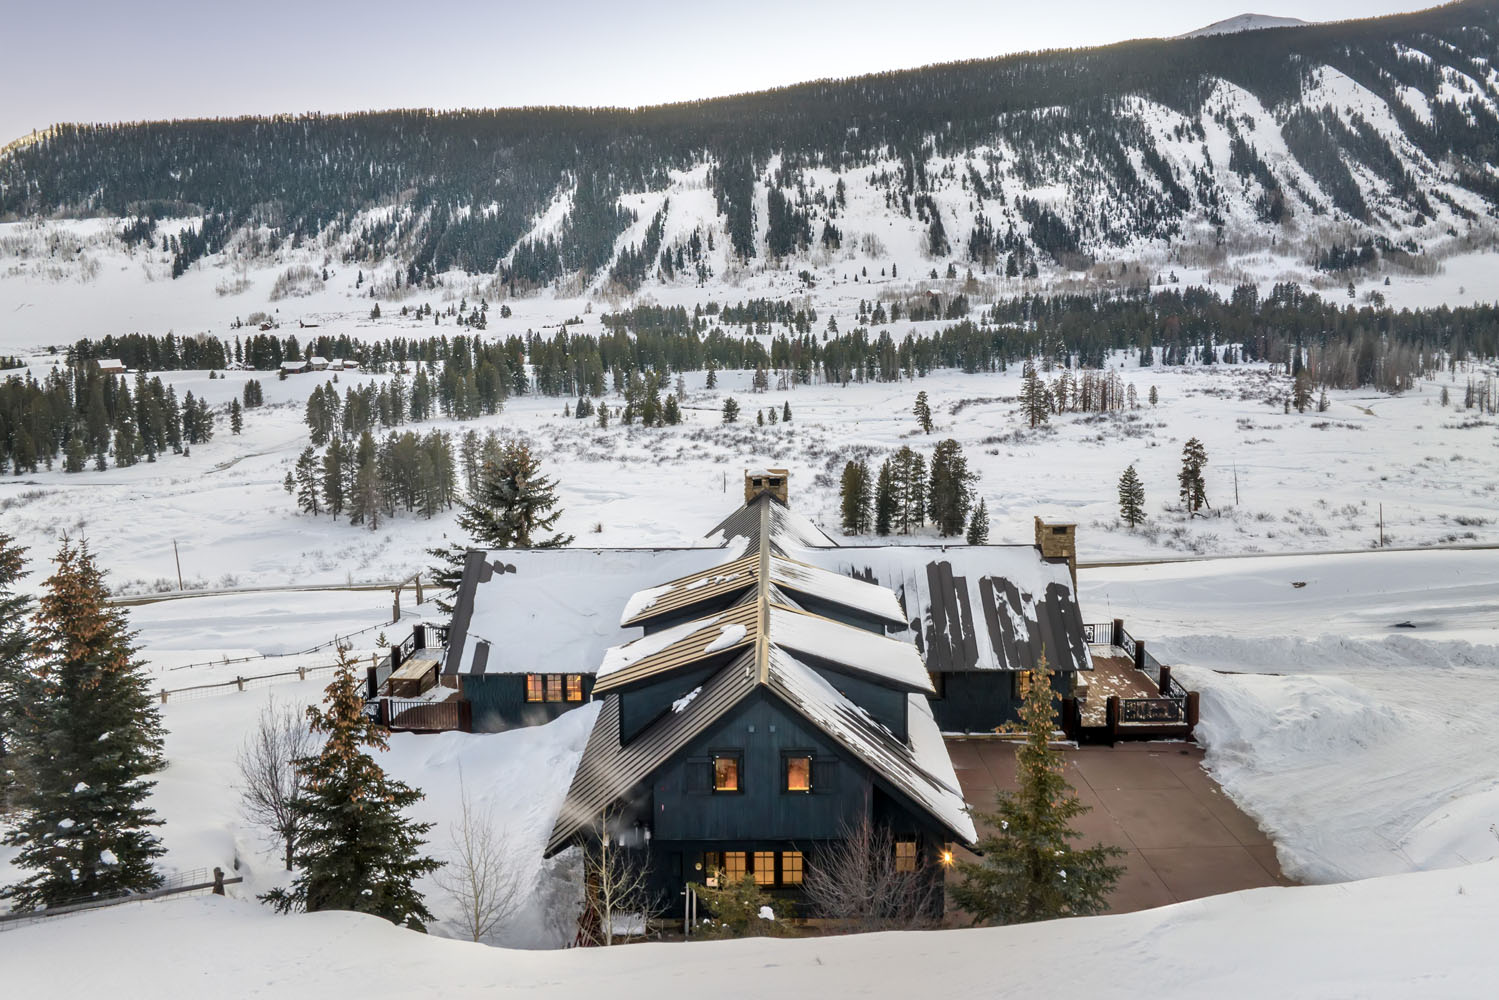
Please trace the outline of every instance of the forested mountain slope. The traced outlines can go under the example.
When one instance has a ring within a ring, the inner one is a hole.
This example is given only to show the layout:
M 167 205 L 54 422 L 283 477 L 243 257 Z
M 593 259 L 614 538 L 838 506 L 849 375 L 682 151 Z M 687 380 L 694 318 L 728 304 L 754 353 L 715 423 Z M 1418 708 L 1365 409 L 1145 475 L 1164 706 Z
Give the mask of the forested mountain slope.
M 700 279 L 764 260 L 826 262 L 840 254 L 879 260 L 887 250 L 908 249 L 924 260 L 1016 274 L 1035 265 L 1077 267 L 1172 243 L 1234 252 L 1275 248 L 1332 270 L 1376 256 L 1399 262 L 1454 245 L 1490 243 L 1499 202 L 1499 2 L 1475 0 L 1399 17 L 1004 57 L 639 110 L 554 108 L 437 113 L 429 111 L 63 126 L 0 157 L 0 218 L 118 216 L 121 239 L 170 248 L 176 273 L 225 250 L 256 258 L 316 238 L 346 261 L 390 264 L 396 281 L 417 282 L 451 269 L 492 274 L 520 289 L 567 277 L 595 287 Z

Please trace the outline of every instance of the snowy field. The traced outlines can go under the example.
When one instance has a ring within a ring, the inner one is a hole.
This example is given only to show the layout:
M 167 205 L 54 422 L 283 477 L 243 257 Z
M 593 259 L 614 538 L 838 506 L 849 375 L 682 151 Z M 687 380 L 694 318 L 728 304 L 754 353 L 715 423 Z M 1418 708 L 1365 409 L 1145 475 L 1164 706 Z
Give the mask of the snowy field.
M 548 952 L 516 952 L 424 937 L 351 912 L 280 917 L 252 903 L 208 897 L 130 905 L 53 924 L 0 933 L 7 988 L 16 994 L 166 1000 L 211 995 L 315 1000 L 357 992 L 377 998 L 535 996 L 634 1000 L 663 994 L 751 1000 L 769 997 L 1044 996 L 1056 994 L 1062 978 L 1070 994 L 1103 998 L 1314 999 L 1492 998 L 1494 958 L 1486 943 L 1499 918 L 1499 862 L 1456 871 L 1421 873 L 1336 886 L 1258 889 L 1129 914 L 1005 928 L 867 935 L 784 941 L 763 939 Z
M 1399 872 L 1463 865 L 1499 856 L 1499 614 L 1499 554 L 1485 550 L 1206 560 L 1197 563 L 1084 570 L 1080 575 L 1082 606 L 1092 619 L 1122 618 L 1187 686 L 1202 691 L 1202 718 L 1196 738 L 1207 747 L 1206 765 L 1225 789 L 1272 836 L 1286 874 L 1309 882 L 1337 882 Z

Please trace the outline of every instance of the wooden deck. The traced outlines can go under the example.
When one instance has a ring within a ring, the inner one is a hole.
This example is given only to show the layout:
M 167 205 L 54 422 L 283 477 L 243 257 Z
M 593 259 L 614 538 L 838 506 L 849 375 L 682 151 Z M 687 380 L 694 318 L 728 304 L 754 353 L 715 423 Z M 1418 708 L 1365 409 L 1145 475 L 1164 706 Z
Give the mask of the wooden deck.
M 1088 684 L 1087 700 L 1080 706 L 1083 726 L 1100 727 L 1106 725 L 1106 704 L 1109 698 L 1116 695 L 1122 699 L 1160 698 L 1158 681 L 1134 667 L 1133 660 L 1116 652 L 1112 654 L 1102 652 L 1100 647 L 1094 647 L 1092 658 L 1094 667 L 1092 671 L 1079 674 L 1080 683 Z

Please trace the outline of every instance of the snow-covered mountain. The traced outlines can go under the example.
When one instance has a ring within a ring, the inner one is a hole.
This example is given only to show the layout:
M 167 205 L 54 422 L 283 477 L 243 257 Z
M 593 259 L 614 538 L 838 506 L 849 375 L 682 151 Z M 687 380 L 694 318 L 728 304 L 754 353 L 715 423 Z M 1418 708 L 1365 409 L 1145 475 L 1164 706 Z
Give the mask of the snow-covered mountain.
M 1499 4 L 1472 0 L 1412 15 L 1010 57 L 805 85 L 733 98 L 636 110 L 553 108 L 443 113 L 425 111 L 61 127 L 0 157 L 0 219 L 107 217 L 123 244 L 159 248 L 172 278 L 195 266 L 274 260 L 286 248 L 313 244 L 331 260 L 377 273 L 382 290 L 456 271 L 490 276 L 513 291 L 548 285 L 604 293 L 725 278 L 769 264 L 795 273 L 892 265 L 915 277 L 933 270 L 1023 274 L 1034 267 L 1077 273 L 1154 258 L 1229 269 L 1237 258 L 1264 254 L 1338 271 L 1379 261 L 1410 273 L 1430 273 L 1432 255 L 1493 245 L 1499 227 Z M 18 243 L 10 270 L 61 268 L 57 254 Z
M 1304 26 L 1311 22 L 1295 18 L 1249 13 L 1239 15 L 1219 21 L 1180 36 L 1180 38 L 1194 38 L 1228 34 L 1272 28 Z

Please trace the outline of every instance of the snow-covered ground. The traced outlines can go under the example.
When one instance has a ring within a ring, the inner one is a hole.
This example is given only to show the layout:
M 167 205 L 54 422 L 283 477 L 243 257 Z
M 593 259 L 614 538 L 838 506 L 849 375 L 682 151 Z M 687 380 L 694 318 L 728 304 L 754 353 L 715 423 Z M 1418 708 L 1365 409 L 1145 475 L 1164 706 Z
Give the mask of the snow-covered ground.
M 1083 607 L 1093 619 L 1121 618 L 1190 687 L 1202 691 L 1202 718 L 1196 738 L 1207 747 L 1206 765 L 1225 789 L 1273 838 L 1286 874 L 1308 881 L 1327 882 L 1474 863 L 1499 855 L 1499 645 L 1499 554 L 1485 550 L 1206 560 L 1187 564 L 1101 568 L 1080 573 Z
M 1398 397 L 1334 391 L 1328 412 L 1282 413 L 1286 378 L 1263 365 L 1136 368 L 1130 362 L 1120 373 L 1141 399 L 1140 409 L 1109 415 L 1064 414 L 1034 432 L 1023 426 L 1016 401 L 1019 372 L 968 375 L 947 371 L 900 383 L 824 384 L 750 394 L 748 372 L 725 372 L 716 391 L 703 390 L 704 373 L 687 374 L 686 422 L 677 428 L 599 427 L 563 416 L 563 398 L 512 397 L 498 416 L 467 422 L 436 421 L 409 427 L 525 435 L 561 486 L 562 530 L 575 534 L 579 545 L 641 546 L 693 544 L 735 504 L 742 469 L 756 464 L 788 467 L 794 507 L 836 534 L 838 476 L 846 458 L 866 455 L 874 464 L 902 444 L 927 450 L 949 435 L 961 443 L 989 509 L 994 542 L 1029 542 L 1034 515 L 1079 522 L 1079 551 L 1084 562 L 1169 555 L 1358 549 L 1377 544 L 1382 513 L 1385 542 L 1397 546 L 1499 541 L 1499 422 L 1439 402 L 1443 386 L 1459 404 L 1468 373 L 1440 377 Z M 402 578 L 430 564 L 426 549 L 455 540 L 455 511 L 427 521 L 403 512 L 371 531 L 323 516 L 300 515 L 281 485 L 307 440 L 302 417 L 307 394 L 334 375 L 320 372 L 279 380 L 261 375 L 268 406 L 246 412 L 244 434 L 233 437 L 222 418 L 213 441 L 151 464 L 70 475 L 59 470 L 0 480 L 0 517 L 31 553 L 38 571 L 62 531 L 87 536 L 120 593 L 175 589 L 174 540 L 188 587 L 207 588 L 358 583 Z M 1194 434 L 1207 446 L 1210 517 L 1188 520 L 1173 510 L 1182 445 Z M 1143 479 L 1150 520 L 1136 533 L 1119 528 L 1115 482 L 1130 463 Z M 251 373 L 230 372 L 223 380 L 190 371 L 162 375 L 177 388 L 225 405 Z M 936 420 L 934 434 L 921 435 L 910 412 L 917 390 L 927 391 Z M 756 427 L 755 413 L 788 404 L 792 423 Z M 733 394 L 745 409 L 739 425 L 721 425 L 720 404 Z M 382 376 L 343 374 L 337 388 Z
M 558 952 L 518 952 L 423 936 L 371 917 L 341 912 L 281 917 L 255 904 L 209 897 L 137 904 L 0 934 L 7 989 L 19 996 L 113 997 L 122 1000 L 270 996 L 285 1000 L 358 994 L 384 998 L 544 995 L 550 998 L 693 996 L 762 1000 L 766 997 L 974 997 L 1070 994 L 1104 998 L 1358 998 L 1492 998 L 1495 960 L 1487 943 L 1499 918 L 1499 862 L 1454 871 L 1406 875 L 1336 886 L 1258 889 L 1123 915 L 991 929 L 684 944 L 663 943 Z

